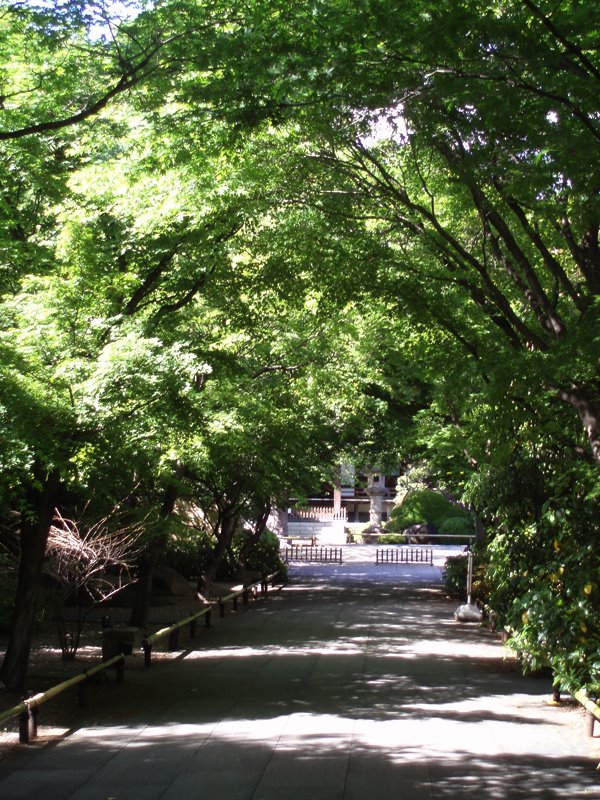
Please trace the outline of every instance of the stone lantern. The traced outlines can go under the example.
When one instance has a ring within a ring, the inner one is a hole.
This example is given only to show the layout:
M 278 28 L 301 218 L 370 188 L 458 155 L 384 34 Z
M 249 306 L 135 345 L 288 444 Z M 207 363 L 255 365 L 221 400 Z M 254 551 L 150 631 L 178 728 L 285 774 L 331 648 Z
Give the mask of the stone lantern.
M 368 481 L 365 490 L 370 500 L 369 517 L 369 525 L 363 532 L 363 537 L 374 534 L 373 540 L 376 540 L 376 535 L 383 532 L 382 522 L 383 500 L 389 493 L 385 486 L 385 476 L 380 472 L 376 470 L 372 470 L 368 476 Z M 365 542 L 369 539 L 365 538 Z

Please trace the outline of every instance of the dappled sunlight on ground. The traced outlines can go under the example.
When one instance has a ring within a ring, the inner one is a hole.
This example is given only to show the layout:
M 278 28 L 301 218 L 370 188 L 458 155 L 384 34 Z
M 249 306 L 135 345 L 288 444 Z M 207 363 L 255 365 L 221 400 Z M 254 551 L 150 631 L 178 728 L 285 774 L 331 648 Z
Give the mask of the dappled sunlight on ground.
M 432 572 L 419 572 L 416 582 L 405 583 L 396 572 L 377 572 L 352 563 L 345 579 L 339 567 L 292 569 L 291 582 L 277 597 L 270 597 L 228 616 L 181 643 L 181 650 L 148 669 L 131 670 L 124 689 L 100 686 L 85 723 L 55 746 L 38 753 L 0 782 L 1 800 L 13 800 L 40 795 L 46 800 L 185 800 L 208 796 L 224 800 L 472 800 L 530 800 L 600 798 L 589 745 L 580 732 L 582 716 L 578 706 L 549 707 L 550 681 L 521 677 L 514 659 L 494 635 L 478 626 L 454 622 L 454 604 L 444 597 Z

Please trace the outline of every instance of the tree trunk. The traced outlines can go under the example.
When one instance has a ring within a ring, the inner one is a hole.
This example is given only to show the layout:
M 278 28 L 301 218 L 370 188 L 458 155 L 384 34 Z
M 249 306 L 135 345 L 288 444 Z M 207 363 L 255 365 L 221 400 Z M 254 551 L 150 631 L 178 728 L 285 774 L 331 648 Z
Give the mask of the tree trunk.
M 592 387 L 572 385 L 568 390 L 559 390 L 560 399 L 574 407 L 585 430 L 589 441 L 593 458 L 596 463 L 600 463 L 600 393 Z
M 198 591 L 202 594 L 207 595 L 210 590 L 210 585 L 214 581 L 217 569 L 222 559 L 231 543 L 234 534 L 236 530 L 239 517 L 238 512 L 229 506 L 222 514 L 218 524 L 217 533 L 217 544 L 211 559 L 199 579 L 198 584 Z
M 154 572 L 166 544 L 166 535 L 160 533 L 144 550 L 138 559 L 138 576 L 133 604 L 130 619 L 130 626 L 145 628 L 148 623 L 150 603 L 152 594 Z
M 266 530 L 272 507 L 270 498 L 264 501 L 263 506 L 258 515 L 251 533 L 248 533 L 238 556 L 238 567 L 242 573 L 245 571 L 247 558 L 265 530 Z
M 30 488 L 27 493 L 28 497 L 28 513 L 23 515 L 20 528 L 20 557 L 18 581 L 12 626 L 7 649 L 0 673 L 0 678 L 10 691 L 22 691 L 25 685 L 30 652 L 36 605 L 47 542 L 58 496 L 60 482 L 58 471 L 52 471 L 43 481 L 40 488 Z
M 145 628 L 148 623 L 150 604 L 152 594 L 154 573 L 160 558 L 164 553 L 167 542 L 167 534 L 166 527 L 167 521 L 173 512 L 179 494 L 177 484 L 173 483 L 166 488 L 160 515 L 163 525 L 162 529 L 157 536 L 153 537 L 140 556 L 138 563 L 138 577 L 130 621 L 130 626 Z M 175 477 L 180 478 L 182 474 L 182 466 L 178 465 Z

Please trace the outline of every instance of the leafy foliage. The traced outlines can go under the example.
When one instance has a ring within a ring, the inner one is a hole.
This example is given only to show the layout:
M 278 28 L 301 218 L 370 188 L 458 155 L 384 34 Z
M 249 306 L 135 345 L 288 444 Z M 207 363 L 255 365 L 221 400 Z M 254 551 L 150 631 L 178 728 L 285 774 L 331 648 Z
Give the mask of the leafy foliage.
M 592 506 L 581 497 L 569 507 L 553 499 L 545 503 L 537 522 L 512 529 L 510 534 L 498 535 L 490 545 L 490 575 L 492 587 L 490 602 L 512 635 L 511 644 L 522 656 L 526 666 L 534 668 L 551 665 L 556 681 L 568 690 L 587 685 L 592 692 L 598 692 L 598 673 L 599 657 L 597 632 L 600 628 L 597 577 L 600 573 L 600 560 L 590 534 L 595 535 L 598 522 Z
M 179 525 L 176 530 L 169 536 L 164 554 L 164 563 L 177 571 L 188 579 L 196 579 L 205 569 L 210 559 L 215 546 L 214 537 L 208 532 Z
M 286 570 L 286 565 L 282 561 L 279 554 L 280 545 L 278 537 L 269 530 L 265 530 L 253 545 L 247 557 L 244 565 L 246 569 L 260 572 L 265 576 L 279 571 L 282 576 L 285 576 Z M 242 532 L 234 542 L 234 551 L 241 550 L 244 546 L 244 540 L 247 535 Z
M 475 532 L 472 517 L 460 516 L 453 516 L 441 521 L 439 528 L 440 532 L 448 534 L 462 536 L 466 537 L 473 536 Z
M 18 565 L 15 557 L 8 553 L 0 553 L 0 630 L 5 631 L 9 629 L 14 596 L 16 591 L 17 579 L 17 569 Z
M 432 485 L 471 504 L 490 532 L 492 603 L 529 659 L 548 660 L 566 685 L 594 685 L 597 660 L 597 465 L 600 460 L 600 308 L 598 168 L 598 50 L 589 8 L 580 3 L 414 2 L 252 2 L 50 3 L 33 1 L 8 5 L 0 17 L 0 184 L 0 503 L 25 524 L 38 517 L 46 488 L 66 515 L 95 491 L 100 515 L 121 496 L 166 525 L 174 494 L 201 508 L 211 532 L 211 555 L 220 558 L 245 524 L 260 530 L 269 504 L 309 492 L 343 458 L 362 464 L 423 464 L 391 527 L 427 521 L 441 529 L 467 531 L 471 515 L 426 494 Z M 157 543 L 156 525 L 148 525 L 147 541 Z
M 406 538 L 404 535 L 396 533 L 390 533 L 378 536 L 378 543 L 387 545 L 398 544 L 406 544 Z
M 471 514 L 467 511 L 452 503 L 445 497 L 439 493 L 428 489 L 424 489 L 408 493 L 401 504 L 394 507 L 390 516 L 390 521 L 385 528 L 389 530 L 402 530 L 412 525 L 426 523 L 434 525 L 438 530 L 451 533 L 447 526 L 454 524 L 461 528 L 460 533 L 467 529 L 469 534 L 473 534 L 473 523 Z M 458 522 L 452 523 L 452 519 Z

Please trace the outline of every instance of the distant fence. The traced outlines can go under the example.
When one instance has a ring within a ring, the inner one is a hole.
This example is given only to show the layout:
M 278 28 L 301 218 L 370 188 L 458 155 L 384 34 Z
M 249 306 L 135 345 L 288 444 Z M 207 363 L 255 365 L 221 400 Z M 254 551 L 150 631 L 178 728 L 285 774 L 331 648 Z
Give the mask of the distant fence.
M 376 564 L 387 564 L 391 563 L 406 564 L 414 564 L 419 563 L 433 565 L 433 552 L 432 548 L 426 547 L 411 546 L 409 547 L 400 547 L 380 549 L 376 549 Z
M 288 515 L 288 520 L 294 522 L 320 522 L 345 521 L 347 517 L 347 513 L 345 507 L 337 511 L 331 507 L 314 507 L 306 509 L 291 509 Z
M 283 559 L 287 562 L 336 563 L 341 564 L 343 559 L 342 548 L 332 547 L 317 547 L 309 546 L 293 545 L 284 548 L 281 552 Z

